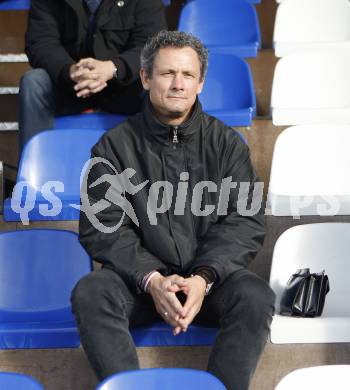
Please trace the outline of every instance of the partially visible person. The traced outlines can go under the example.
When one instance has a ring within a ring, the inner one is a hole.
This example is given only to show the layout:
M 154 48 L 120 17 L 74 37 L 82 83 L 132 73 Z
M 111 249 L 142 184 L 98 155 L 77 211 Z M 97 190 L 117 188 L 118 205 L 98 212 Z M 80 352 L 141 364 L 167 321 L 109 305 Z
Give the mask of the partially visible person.
M 54 127 L 54 116 L 79 113 L 88 108 L 92 108 L 120 114 L 133 114 L 140 110 L 143 97 L 143 89 L 139 78 L 140 62 L 140 52 L 147 39 L 166 27 L 163 0 L 32 0 L 28 18 L 28 26 L 26 36 L 26 53 L 33 69 L 23 76 L 20 84 L 19 109 L 20 151 L 31 137 L 40 131 Z

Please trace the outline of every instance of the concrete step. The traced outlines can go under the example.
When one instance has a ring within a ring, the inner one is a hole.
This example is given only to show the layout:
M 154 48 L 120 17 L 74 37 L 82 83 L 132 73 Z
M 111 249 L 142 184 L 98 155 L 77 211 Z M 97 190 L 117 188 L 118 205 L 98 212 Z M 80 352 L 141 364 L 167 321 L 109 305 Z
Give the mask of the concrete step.
M 27 19 L 28 11 L 19 10 L 17 11 L 0 11 L 0 54 L 22 54 L 24 51 L 24 38 L 27 25 Z
M 17 107 L 18 95 L 16 94 L 0 94 L 0 121 L 1 123 L 6 122 L 17 122 Z
M 28 60 L 24 54 L 10 55 L 0 55 L 0 131 L 7 130 L 18 130 L 17 117 L 17 105 L 20 79 L 25 72 L 30 69 L 29 63 L 24 61 Z
M 0 161 L 11 167 L 17 167 L 18 157 L 18 131 L 0 131 Z
M 259 51 L 257 58 L 250 58 L 246 60 L 250 65 L 253 77 L 254 83 L 255 92 L 257 104 L 257 115 L 261 117 L 271 117 L 270 111 L 271 93 L 274 70 L 278 59 L 276 58 L 272 49 L 266 49 Z
M 0 131 L 17 131 L 19 128 L 18 122 L 0 122 Z
M 28 58 L 26 54 L 22 53 L 23 54 L 17 53 L 19 54 L 0 54 L 0 63 L 5 62 L 15 62 L 13 63 L 21 62 L 26 63 L 28 62 Z
M 4 86 L 6 87 L 0 87 L 0 95 L 18 95 L 19 91 L 19 88 L 17 87 L 10 87 Z
M 255 5 L 257 12 L 260 26 L 262 46 L 263 49 L 272 49 L 273 33 L 276 13 L 278 6 L 275 0 L 263 0 L 260 4 Z
M 21 76 L 28 70 L 30 69 L 29 63 L 25 62 L 4 62 L 0 55 L 0 94 L 5 94 L 2 92 L 2 88 L 7 87 L 18 87 Z
M 253 121 L 253 126 L 249 127 L 236 128 L 245 138 L 249 146 L 251 154 L 251 159 L 259 177 L 264 183 L 264 192 L 266 193 L 268 187 L 270 174 L 273 151 L 276 140 L 279 135 L 287 126 L 273 126 L 271 119 L 257 119 Z
M 17 117 L 17 105 L 20 79 L 25 72 L 31 68 L 27 62 L 6 62 L 9 58 L 9 56 L 0 55 L 0 131 L 9 130 L 18 130 Z

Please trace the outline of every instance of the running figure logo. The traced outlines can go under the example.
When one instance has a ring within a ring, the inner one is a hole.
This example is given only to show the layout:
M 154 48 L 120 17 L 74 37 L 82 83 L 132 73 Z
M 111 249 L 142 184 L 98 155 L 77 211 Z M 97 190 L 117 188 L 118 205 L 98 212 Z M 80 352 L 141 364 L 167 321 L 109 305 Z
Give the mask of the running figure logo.
M 138 185 L 133 185 L 130 180 L 135 175 L 136 171 L 132 168 L 126 168 L 123 172 L 119 173 L 113 165 L 106 159 L 100 157 L 96 157 L 90 159 L 84 166 L 81 176 L 81 203 L 80 210 L 85 213 L 89 220 L 95 228 L 104 233 L 112 233 L 118 230 L 118 229 L 122 224 L 126 215 L 134 222 L 136 226 L 140 225 L 132 205 L 126 197 L 126 193 L 133 195 L 135 194 L 145 187 L 149 180 L 147 180 Z M 89 188 L 92 188 L 102 183 L 108 183 L 110 186 L 105 195 L 105 199 L 101 199 L 91 205 L 87 193 L 88 177 L 93 166 L 100 163 L 108 165 L 113 170 L 114 174 L 105 174 L 90 184 Z M 107 226 L 101 223 L 96 216 L 100 212 L 111 206 L 111 203 L 121 208 L 123 212 L 119 222 L 114 226 Z

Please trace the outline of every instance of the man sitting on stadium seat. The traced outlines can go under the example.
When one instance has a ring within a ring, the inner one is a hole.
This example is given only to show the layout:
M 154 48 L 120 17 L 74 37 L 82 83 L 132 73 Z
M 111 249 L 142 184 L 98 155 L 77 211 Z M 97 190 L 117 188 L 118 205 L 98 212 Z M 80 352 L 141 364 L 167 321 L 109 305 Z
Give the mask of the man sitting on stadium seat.
M 54 127 L 54 115 L 74 114 L 82 112 L 85 108 L 96 108 L 120 114 L 131 114 L 140 110 L 143 92 L 139 76 L 140 65 L 139 60 L 140 52 L 147 39 L 166 26 L 162 0 L 129 0 L 125 1 L 105 0 L 84 0 L 80 1 L 70 0 L 32 0 L 28 20 L 28 27 L 26 35 L 26 53 L 34 70 L 27 72 L 21 80 L 19 106 L 20 149 L 34 135 L 42 130 Z
M 94 271 L 79 281 L 72 294 L 72 303 L 83 346 L 92 365 L 100 379 L 117 372 L 139 368 L 138 360 L 129 328 L 149 324 L 161 318 L 172 326 L 174 336 L 186 331 L 192 322 L 220 328 L 208 364 L 208 371 L 216 375 L 231 390 L 247 390 L 268 335 L 274 304 L 274 294 L 266 282 L 247 269 L 263 242 L 265 234 L 265 222 L 262 205 L 255 202 L 254 189 L 259 183 L 250 161 L 248 148 L 236 132 L 218 120 L 203 112 L 197 96 L 202 90 L 207 64 L 207 51 L 198 39 L 182 32 L 169 32 L 163 31 L 146 44 L 141 55 L 141 80 L 149 95 L 142 112 L 108 132 L 93 148 L 91 160 L 83 181 L 81 196 L 80 241 L 94 260 L 103 264 L 102 269 Z M 243 204 L 252 206 L 248 211 Z

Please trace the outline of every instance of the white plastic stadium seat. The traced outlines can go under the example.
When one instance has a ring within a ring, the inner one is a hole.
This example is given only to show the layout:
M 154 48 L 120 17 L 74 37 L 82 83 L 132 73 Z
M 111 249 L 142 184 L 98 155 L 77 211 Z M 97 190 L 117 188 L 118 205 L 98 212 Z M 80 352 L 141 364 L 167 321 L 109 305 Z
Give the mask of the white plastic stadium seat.
M 350 381 L 350 365 L 326 365 L 324 366 L 318 366 L 299 369 L 292 372 L 287 375 L 280 381 L 275 390 L 308 390 L 312 389 L 323 390 L 348 390 Z
M 343 50 L 350 49 L 350 2 L 346 0 L 285 0 L 278 8 L 275 19 L 274 40 L 275 53 L 278 58 L 294 52 L 307 51 L 318 51 Z
M 350 223 L 319 223 L 295 226 L 284 232 L 277 240 L 274 248 L 270 278 L 270 285 L 276 294 L 276 313 L 273 318 L 271 326 L 271 341 L 278 344 L 299 343 L 325 343 L 350 342 L 350 285 L 349 281 L 350 263 Z M 325 306 L 322 316 L 313 318 L 302 318 L 282 316 L 278 314 L 280 310 L 280 299 L 285 286 L 289 278 L 299 268 L 310 268 L 310 272 L 320 272 L 324 269 L 329 278 L 330 290 L 326 297 Z M 320 389 L 316 386 L 308 389 Z M 333 385 L 330 389 L 337 389 Z
M 350 182 L 349 178 L 350 156 L 349 150 L 350 140 L 350 125 L 307 125 L 290 127 L 284 130 L 279 136 L 275 144 L 272 161 L 268 195 L 268 206 L 271 210 L 271 215 L 280 216 L 321 215 L 325 216 L 336 215 L 350 215 Z
M 308 52 L 291 54 L 280 59 L 276 65 L 273 82 L 271 104 L 273 125 L 289 125 L 308 124 L 327 123 L 350 124 L 350 50 L 343 52 Z

